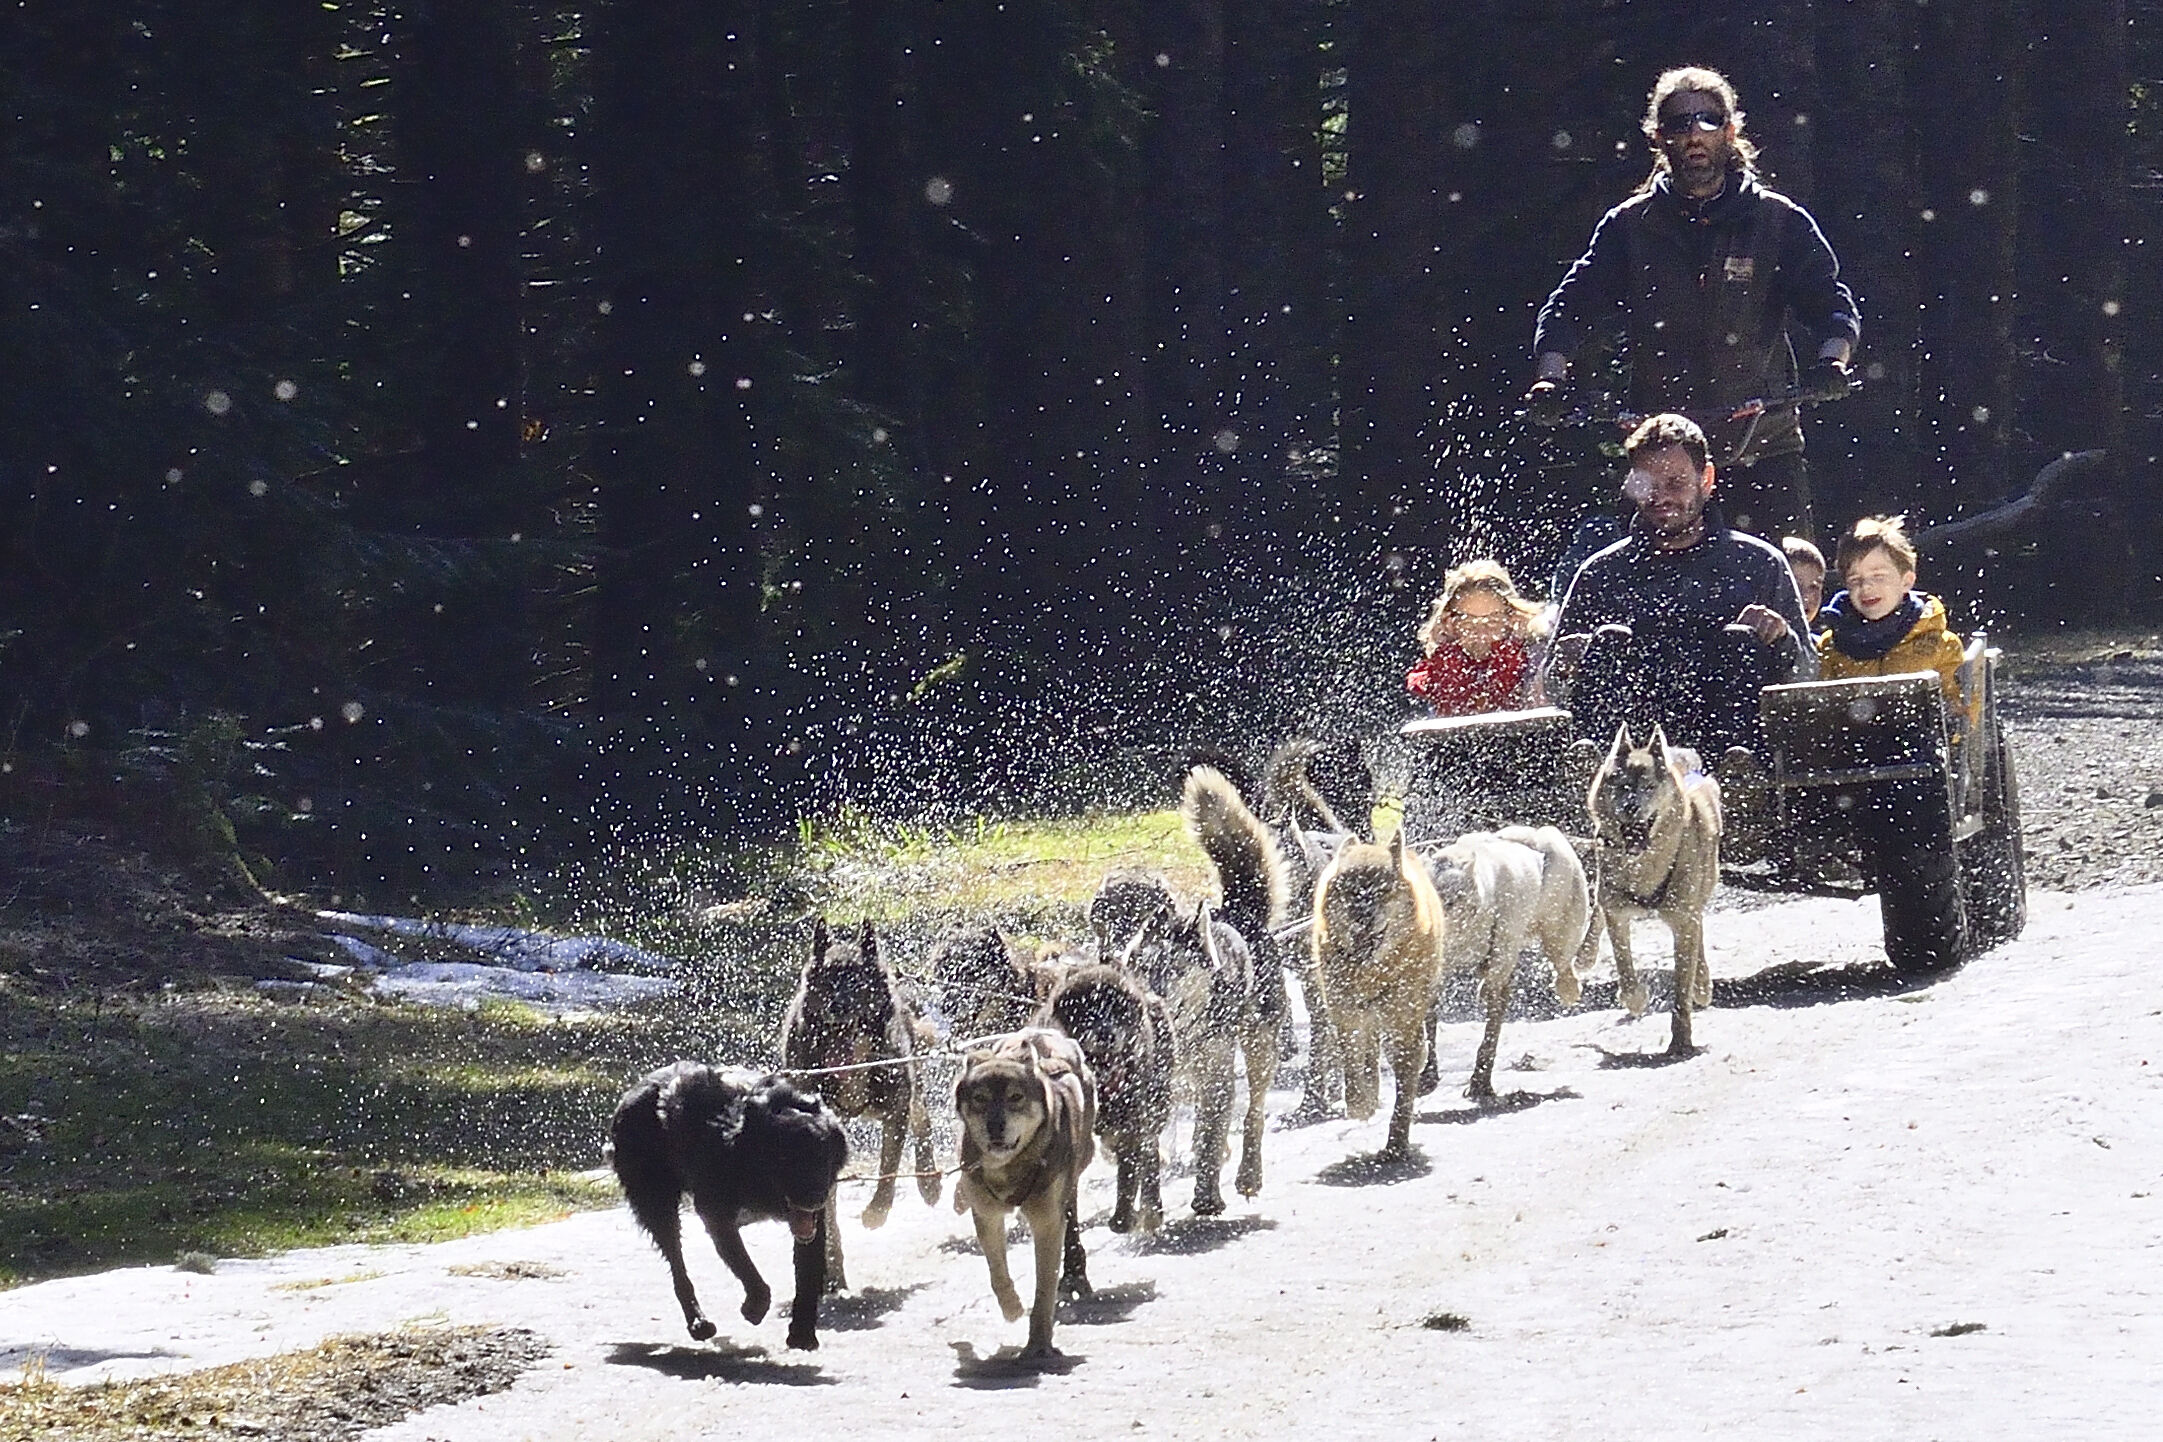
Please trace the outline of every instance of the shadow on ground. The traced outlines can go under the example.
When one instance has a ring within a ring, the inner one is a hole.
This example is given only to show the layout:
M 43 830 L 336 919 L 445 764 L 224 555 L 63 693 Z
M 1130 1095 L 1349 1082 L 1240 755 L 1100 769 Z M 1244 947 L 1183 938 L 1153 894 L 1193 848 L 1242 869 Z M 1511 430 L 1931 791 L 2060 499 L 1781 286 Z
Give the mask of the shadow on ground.
M 979 1390 L 1001 1390 L 1037 1387 L 1045 1374 L 1065 1375 L 1087 1359 L 1077 1354 L 1061 1353 L 1045 1358 L 1023 1358 L 1019 1347 L 1004 1347 L 987 1357 L 978 1355 L 973 1344 L 964 1341 L 952 1343 L 957 1359 L 954 1385 Z
M 1275 1229 L 1277 1223 L 1269 1218 L 1253 1216 L 1235 1217 L 1197 1217 L 1168 1222 L 1155 1233 L 1135 1237 L 1134 1252 L 1145 1255 L 1195 1255 L 1216 1250 L 1253 1232 Z
M 1157 1290 L 1153 1281 L 1144 1280 L 1095 1289 L 1092 1296 L 1065 1301 L 1058 1308 L 1057 1319 L 1061 1325 L 1110 1325 L 1126 1321 L 1142 1306 L 1157 1299 Z
M 641 1367 L 679 1380 L 694 1381 L 719 1380 L 742 1383 L 760 1383 L 799 1386 L 825 1386 L 837 1384 L 816 1363 L 779 1361 L 771 1357 L 761 1345 L 720 1342 L 709 1348 L 634 1342 L 615 1343 L 608 1356 L 610 1364 Z
M 1419 1124 L 1471 1124 L 1491 1117 L 1527 1111 L 1544 1103 L 1560 1100 L 1580 1099 L 1581 1094 L 1566 1086 L 1549 1093 L 1541 1093 L 1519 1090 L 1499 1094 L 1494 1098 L 1442 1111 L 1417 1112 L 1415 1119 Z
M 907 1286 L 882 1288 L 873 1287 L 824 1298 L 820 1306 L 819 1321 L 822 1330 L 859 1331 L 873 1329 L 889 1314 L 897 1310 L 916 1292 L 922 1290 L 926 1283 L 916 1283 Z
M 1316 1173 L 1315 1180 L 1323 1185 L 1353 1187 L 1394 1184 L 1427 1176 L 1432 1172 L 1432 1163 L 1416 1147 L 1407 1157 L 1385 1157 L 1378 1153 L 1355 1156 L 1327 1165 Z

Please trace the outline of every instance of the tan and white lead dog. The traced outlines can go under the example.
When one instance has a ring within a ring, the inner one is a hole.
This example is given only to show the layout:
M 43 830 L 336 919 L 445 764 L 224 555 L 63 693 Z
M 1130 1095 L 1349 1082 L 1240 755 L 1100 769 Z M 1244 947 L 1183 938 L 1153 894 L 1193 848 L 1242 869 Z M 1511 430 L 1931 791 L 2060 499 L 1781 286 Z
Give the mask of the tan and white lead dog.
M 1037 1267 L 1028 1341 L 1021 1357 L 1032 1360 L 1059 1356 L 1052 1342 L 1055 1309 L 1062 1282 L 1082 1297 L 1090 1294 L 1076 1205 L 1081 1175 L 1094 1157 L 1096 1083 L 1079 1044 L 1054 1029 L 1029 1026 L 968 1052 L 956 1085 L 955 1102 L 962 1126 L 960 1179 L 954 1193 L 955 1210 L 970 1212 L 989 1270 L 992 1289 L 1008 1322 L 1024 1314 L 1008 1266 L 1005 1228 L 1008 1212 L 1019 1210 L 1030 1228 Z

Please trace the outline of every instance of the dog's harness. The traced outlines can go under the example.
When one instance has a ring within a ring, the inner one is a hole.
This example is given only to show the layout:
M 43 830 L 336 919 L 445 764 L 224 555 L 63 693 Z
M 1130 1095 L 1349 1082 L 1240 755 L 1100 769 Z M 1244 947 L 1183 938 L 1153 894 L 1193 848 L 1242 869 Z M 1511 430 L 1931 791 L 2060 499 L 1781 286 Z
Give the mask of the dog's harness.
M 1049 1170 L 1049 1161 L 1040 1156 L 1033 1166 L 1023 1174 L 1019 1182 L 1004 1190 L 1012 1195 L 1004 1194 L 1001 1188 L 993 1186 L 984 1175 L 982 1161 L 965 1165 L 955 1170 L 969 1173 L 987 1195 L 1004 1207 L 1012 1208 L 1019 1206 L 1019 1198 L 1027 1195 L 1039 1185 Z
M 1658 886 L 1649 895 L 1641 895 L 1627 887 L 1617 885 L 1619 893 L 1635 906 L 1650 911 L 1658 911 L 1667 898 L 1679 867 L 1679 854 L 1671 861 Z M 1592 894 L 1596 899 L 1603 883 L 1602 872 L 1605 865 L 1605 854 L 1610 845 L 1623 846 L 1619 839 L 1611 839 L 1603 833 L 1595 836 Z

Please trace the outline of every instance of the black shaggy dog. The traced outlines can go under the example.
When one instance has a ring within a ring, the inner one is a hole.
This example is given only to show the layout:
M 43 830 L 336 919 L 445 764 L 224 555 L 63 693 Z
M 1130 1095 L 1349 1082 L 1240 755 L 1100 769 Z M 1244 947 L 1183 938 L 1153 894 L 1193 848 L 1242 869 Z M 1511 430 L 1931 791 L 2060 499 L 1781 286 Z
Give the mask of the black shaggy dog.
M 745 1288 L 742 1317 L 757 1325 L 770 1310 L 771 1292 L 746 1252 L 738 1229 L 745 1220 L 786 1219 L 792 1229 L 795 1287 L 786 1344 L 791 1348 L 816 1350 L 818 1305 L 825 1285 L 826 1206 L 849 1149 L 842 1125 L 817 1097 L 779 1076 L 681 1061 L 651 1073 L 623 1095 L 612 1120 L 609 1155 L 635 1219 L 664 1254 L 692 1338 L 712 1338 L 716 1326 L 704 1315 L 686 1270 L 681 1247 L 681 1199 L 689 1194 L 721 1257 Z

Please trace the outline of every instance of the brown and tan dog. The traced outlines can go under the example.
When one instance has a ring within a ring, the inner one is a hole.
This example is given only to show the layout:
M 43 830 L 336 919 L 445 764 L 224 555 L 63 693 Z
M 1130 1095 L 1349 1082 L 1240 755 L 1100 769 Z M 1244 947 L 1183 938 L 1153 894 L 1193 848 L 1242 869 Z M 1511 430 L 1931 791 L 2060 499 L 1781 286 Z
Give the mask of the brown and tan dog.
M 823 915 L 815 924 L 810 953 L 782 1029 L 786 1072 L 800 1075 L 840 1117 L 875 1117 L 883 1127 L 876 1186 L 861 1219 L 866 1228 L 877 1228 L 886 1220 L 893 1202 L 905 1131 L 913 1133 L 919 1190 L 927 1203 L 936 1203 L 943 1187 L 934 1161 L 928 1114 L 922 1102 L 916 1061 L 917 1041 L 915 1018 L 880 953 L 871 923 L 865 921 L 855 942 L 831 937 Z M 846 1288 L 835 1198 L 827 1206 L 827 1285 L 832 1291 Z
M 1115 966 L 1087 965 L 1067 972 L 1038 1016 L 1038 1025 L 1055 1025 L 1080 1045 L 1097 1083 L 1097 1132 L 1117 1162 L 1117 1195 L 1108 1229 L 1116 1233 L 1156 1231 L 1161 1223 L 1161 1139 L 1170 1118 L 1172 1077 L 1176 1062 L 1173 1027 L 1165 1004 L 1130 974 Z
M 1624 724 L 1590 785 L 1587 802 L 1598 844 L 1595 923 L 1588 931 L 1575 970 L 1584 972 L 1596 955 L 1602 920 L 1615 956 L 1623 1006 L 1640 1016 L 1648 1003 L 1646 987 L 1634 968 L 1628 937 L 1632 920 L 1656 915 L 1672 933 L 1675 960 L 1674 1007 L 1669 1053 L 1683 1056 L 1692 1051 L 1692 1013 L 1712 1001 L 1711 979 L 1704 948 L 1703 916 L 1718 881 L 1718 853 L 1724 818 L 1719 782 L 1699 771 L 1695 752 L 1667 744 L 1663 729 L 1656 727 L 1650 740 L 1640 746 Z
M 1076 1205 L 1081 1175 L 1093 1158 L 1097 1098 L 1094 1078 L 1079 1043 L 1054 1029 L 1031 1026 L 968 1052 L 956 1085 L 955 1105 L 962 1124 L 961 1170 L 954 1197 L 955 1210 L 971 1212 L 994 1292 L 1007 1321 L 1018 1320 L 1024 1313 L 1008 1267 L 1005 1227 L 1009 1212 L 1019 1210 L 1030 1228 L 1037 1267 L 1025 1360 L 1058 1356 L 1052 1340 L 1056 1304 L 1062 1284 L 1083 1297 L 1090 1294 Z
M 1436 997 L 1445 940 L 1445 915 L 1425 862 L 1404 844 L 1400 827 L 1387 844 L 1357 843 L 1344 847 L 1317 880 L 1312 944 L 1321 991 L 1344 1055 L 1346 1112 L 1356 1120 L 1372 1116 L 1379 1102 L 1379 1062 L 1385 1051 L 1395 1078 L 1395 1095 L 1384 1159 L 1401 1159 L 1409 1154 L 1411 1125 L 1427 1044 L 1426 1019 Z

